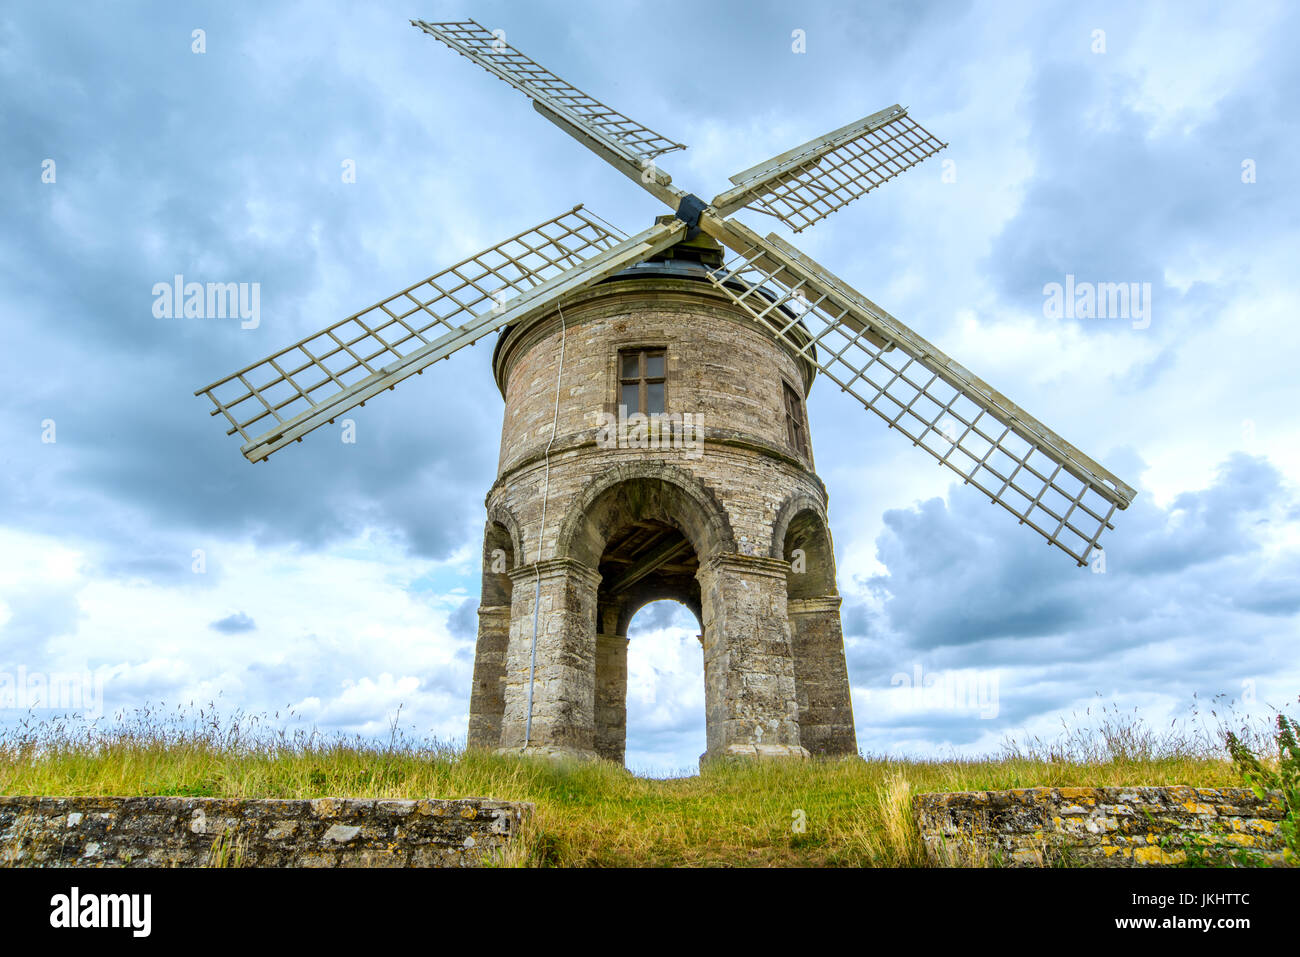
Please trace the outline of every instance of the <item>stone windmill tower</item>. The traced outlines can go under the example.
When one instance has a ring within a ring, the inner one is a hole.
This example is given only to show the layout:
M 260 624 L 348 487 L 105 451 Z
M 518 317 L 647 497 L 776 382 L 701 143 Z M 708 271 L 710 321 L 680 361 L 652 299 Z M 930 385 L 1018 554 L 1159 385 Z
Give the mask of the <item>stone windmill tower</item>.
M 702 630 L 709 754 L 857 753 L 823 485 L 814 472 L 803 401 L 816 369 L 771 328 L 758 323 L 706 278 L 722 261 L 722 249 L 702 234 L 567 298 L 554 310 L 506 328 L 497 343 L 493 366 L 506 404 L 498 479 L 489 494 L 483 589 L 469 732 L 470 745 L 571 751 L 624 760 L 628 627 L 635 611 L 654 599 L 675 598 L 695 612 Z
M 815 473 L 805 400 L 816 376 L 843 390 L 1083 566 L 1116 509 L 1126 508 L 1136 492 L 833 274 L 775 235 L 761 236 L 729 217 L 743 207 L 772 215 L 798 232 L 945 147 L 897 106 L 887 108 L 734 176 L 733 187 L 707 203 L 675 186 L 656 161 L 682 147 L 575 89 L 474 22 L 414 23 L 530 97 L 539 112 L 674 210 L 631 238 L 579 205 L 202 389 L 254 463 L 489 333 L 497 333 L 492 367 L 505 404 L 498 477 L 488 494 L 481 604 L 468 737 L 470 747 L 623 760 L 626 731 L 627 628 L 634 613 L 649 601 L 672 597 L 689 607 L 700 621 L 706 690 L 707 758 L 853 754 L 856 746 L 824 485 Z

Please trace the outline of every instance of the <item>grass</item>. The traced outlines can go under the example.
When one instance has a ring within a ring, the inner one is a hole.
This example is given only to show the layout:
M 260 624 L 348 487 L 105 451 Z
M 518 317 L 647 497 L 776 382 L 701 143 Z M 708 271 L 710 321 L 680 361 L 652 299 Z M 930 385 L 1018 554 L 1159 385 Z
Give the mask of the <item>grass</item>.
M 1223 732 L 1154 731 L 1135 716 L 1102 709 L 1083 730 L 1066 728 L 1056 741 L 1007 742 L 1001 754 L 982 759 L 910 760 L 874 757 L 816 761 L 714 764 L 694 776 L 662 779 L 640 777 L 610 763 L 555 763 L 461 751 L 435 741 L 412 740 L 395 729 L 389 742 L 278 730 L 264 717 L 242 715 L 222 720 L 210 709 L 191 714 L 143 709 L 102 728 L 59 720 L 25 723 L 0 733 L 0 794 L 73 795 L 177 795 L 249 798 L 375 797 L 397 798 L 486 796 L 534 802 L 537 813 L 511 849 L 508 864 L 542 866 L 920 866 L 925 862 L 910 810 L 911 796 L 921 792 L 1048 786 L 1160 785 L 1241 786 L 1242 780 L 1219 741 Z M 1260 729 L 1241 729 L 1258 752 L 1267 753 L 1268 735 Z

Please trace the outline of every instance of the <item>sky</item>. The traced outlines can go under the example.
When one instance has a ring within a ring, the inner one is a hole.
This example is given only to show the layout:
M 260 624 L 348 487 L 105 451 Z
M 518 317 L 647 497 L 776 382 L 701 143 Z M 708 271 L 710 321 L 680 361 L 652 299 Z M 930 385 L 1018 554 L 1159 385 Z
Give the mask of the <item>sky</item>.
M 901 3 L 426 2 L 413 4 L 241 3 L 7 4 L 0 23 L 0 724 L 23 720 L 23 687 L 78 675 L 68 707 L 85 715 L 161 705 L 266 713 L 326 731 L 386 738 L 393 720 L 416 735 L 463 741 L 467 719 L 485 495 L 496 475 L 502 408 L 485 342 L 354 412 L 355 443 L 322 429 L 266 464 L 249 465 L 195 390 L 514 233 L 581 203 L 632 233 L 665 209 L 532 111 L 524 97 L 408 24 L 472 17 L 583 90 L 691 148 L 661 158 L 677 184 L 708 198 L 735 172 L 897 101 L 949 149 L 797 236 L 751 211 L 737 217 L 762 233 L 777 231 L 1139 490 L 1106 537 L 1105 569 L 1079 568 L 836 390 L 816 382 L 807 404 L 818 471 L 828 488 L 858 742 L 865 753 L 934 757 L 995 752 L 1005 740 L 1049 736 L 1107 703 L 1163 727 L 1218 694 L 1248 716 L 1286 705 L 1300 692 L 1300 417 L 1296 417 L 1300 230 L 1295 174 L 1300 9 L 1286 4 Z M 635 617 L 630 648 L 628 765 L 657 774 L 693 768 L 705 745 L 702 670 L 694 620 L 679 604 L 654 603 Z M 153 288 L 179 274 L 193 281 L 258 284 L 259 319 L 158 317 Z M 1149 288 L 1149 321 L 1051 315 L 1044 289 L 1067 278 Z

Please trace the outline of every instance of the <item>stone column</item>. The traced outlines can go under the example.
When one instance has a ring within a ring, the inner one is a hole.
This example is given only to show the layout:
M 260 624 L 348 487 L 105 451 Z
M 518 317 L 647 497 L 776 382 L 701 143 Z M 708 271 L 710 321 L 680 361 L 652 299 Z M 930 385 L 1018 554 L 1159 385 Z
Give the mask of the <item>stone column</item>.
M 786 600 L 792 636 L 794 670 L 801 744 L 813 755 L 850 755 L 858 753 L 840 614 L 841 597 L 835 595 Z
M 625 759 L 627 700 L 627 664 L 628 638 L 613 634 L 597 634 L 596 640 L 595 687 L 595 750 L 599 757 L 623 764 Z
M 595 726 L 596 590 L 601 578 L 595 570 L 571 559 L 550 559 L 512 569 L 512 607 L 505 673 L 504 707 L 499 751 L 515 753 L 525 751 L 530 663 L 533 635 L 535 596 L 540 588 L 535 674 L 533 681 L 531 734 L 526 752 L 557 757 L 595 758 Z
M 511 609 L 510 605 L 480 605 L 478 612 L 479 620 L 471 695 L 467 747 L 494 749 L 500 745 L 502 716 L 504 708 L 505 661 L 509 637 Z
M 704 628 L 704 664 L 706 689 L 707 759 L 735 756 L 754 757 L 807 757 L 809 752 L 800 745 L 791 639 L 786 610 L 787 562 L 766 557 L 722 554 L 702 564 L 697 576 L 701 585 Z

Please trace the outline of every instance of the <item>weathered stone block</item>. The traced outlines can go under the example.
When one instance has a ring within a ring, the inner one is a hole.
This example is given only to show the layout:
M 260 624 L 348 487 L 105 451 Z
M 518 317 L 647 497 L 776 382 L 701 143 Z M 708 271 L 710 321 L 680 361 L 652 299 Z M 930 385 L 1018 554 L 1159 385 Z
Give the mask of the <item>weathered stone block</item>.
M 363 799 L 257 800 L 169 797 L 46 797 L 0 796 L 0 866 L 190 867 L 219 866 L 291 867 L 416 866 L 478 866 L 502 850 L 532 811 L 533 805 L 476 798 L 453 800 L 373 800 Z
M 1247 789 L 1201 789 L 1182 786 L 1123 788 L 1035 788 L 993 792 L 925 793 L 914 798 L 914 814 L 930 861 L 939 865 L 974 866 L 994 865 L 1041 866 L 1065 863 L 1087 866 L 1162 866 L 1186 863 L 1192 856 L 1212 863 L 1239 853 L 1266 865 L 1289 863 L 1277 825 L 1286 812 L 1279 792 L 1259 798 Z M 1233 820 L 1224 821 L 1223 809 L 1233 808 Z

